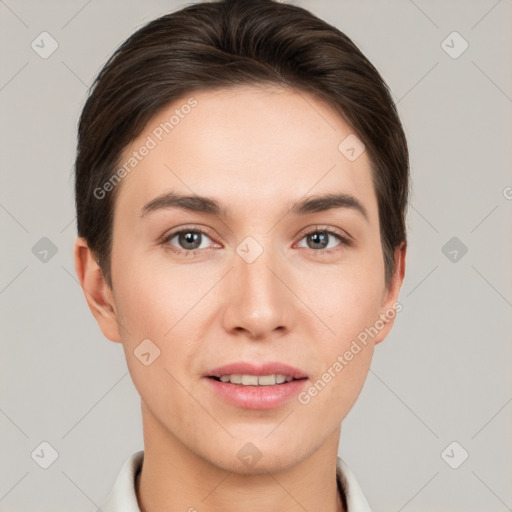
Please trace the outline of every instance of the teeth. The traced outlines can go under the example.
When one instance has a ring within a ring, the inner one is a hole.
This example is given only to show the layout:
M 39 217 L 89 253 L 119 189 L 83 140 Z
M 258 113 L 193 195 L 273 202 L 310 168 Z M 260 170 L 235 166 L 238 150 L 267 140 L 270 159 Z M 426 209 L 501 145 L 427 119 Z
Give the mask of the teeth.
M 229 382 L 233 384 L 260 386 L 265 386 L 270 385 L 281 384 L 285 382 L 289 382 L 294 379 L 292 377 L 279 374 L 259 376 L 249 375 L 234 374 L 232 375 L 224 375 L 220 377 L 220 381 L 225 383 Z
M 259 379 L 259 377 L 258 376 L 248 375 L 242 375 L 242 384 L 245 385 L 258 385 Z

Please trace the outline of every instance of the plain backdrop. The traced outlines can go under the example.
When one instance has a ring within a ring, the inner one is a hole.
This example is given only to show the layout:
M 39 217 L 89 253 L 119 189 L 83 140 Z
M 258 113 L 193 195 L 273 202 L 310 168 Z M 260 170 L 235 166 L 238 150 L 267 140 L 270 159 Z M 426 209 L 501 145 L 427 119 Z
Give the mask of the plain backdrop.
M 296 2 L 347 33 L 376 66 L 392 90 L 409 141 L 413 191 L 408 216 L 409 242 L 406 277 L 400 298 L 403 308 L 389 337 L 378 346 L 361 396 L 343 424 L 339 453 L 350 466 L 375 512 L 424 511 L 501 512 L 512 508 L 512 348 L 512 236 L 512 0 L 395 0 L 300 0 Z M 103 338 L 89 310 L 75 276 L 72 253 L 75 236 L 73 181 L 77 121 L 91 83 L 111 53 L 128 36 L 148 21 L 187 4 L 170 0 L 134 1 L 78 0 L 68 1 L 0 0 L 0 67 L 1 242 L 0 303 L 2 341 L 0 363 L 0 511 L 91 512 L 104 500 L 127 456 L 143 447 L 139 398 L 128 374 L 122 347 Z M 45 452 L 46 463 L 57 457 L 46 470 L 36 455 Z

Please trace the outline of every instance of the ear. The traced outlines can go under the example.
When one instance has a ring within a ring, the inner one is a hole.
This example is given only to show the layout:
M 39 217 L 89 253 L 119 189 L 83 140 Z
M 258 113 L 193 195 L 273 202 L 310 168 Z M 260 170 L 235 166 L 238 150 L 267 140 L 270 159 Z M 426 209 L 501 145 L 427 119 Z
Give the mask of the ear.
M 405 264 L 407 244 L 404 241 L 400 246 L 395 249 L 394 255 L 395 267 L 393 275 L 389 284 L 384 293 L 379 318 L 385 325 L 374 338 L 374 344 L 376 345 L 385 339 L 391 330 L 397 313 L 402 310 L 402 306 L 398 300 L 401 287 L 404 279 L 405 271 Z
M 75 267 L 77 275 L 88 305 L 100 328 L 104 336 L 110 340 L 116 342 L 121 342 L 119 326 L 116 315 L 114 296 L 112 290 L 107 283 L 100 268 L 95 259 L 92 252 L 84 238 L 78 237 L 75 243 L 74 254 Z

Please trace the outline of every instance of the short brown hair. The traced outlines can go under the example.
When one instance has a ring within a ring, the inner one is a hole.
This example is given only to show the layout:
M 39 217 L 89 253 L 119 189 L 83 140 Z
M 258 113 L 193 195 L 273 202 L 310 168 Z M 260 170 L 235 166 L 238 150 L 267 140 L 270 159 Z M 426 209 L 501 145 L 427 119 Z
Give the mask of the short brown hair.
M 372 167 L 372 176 L 378 203 L 381 241 L 384 259 L 386 285 L 390 282 L 394 269 L 394 249 L 406 240 L 405 216 L 409 192 L 409 166 L 407 142 L 397 111 L 386 84 L 376 69 L 344 33 L 300 7 L 268 0 L 224 0 L 195 4 L 149 22 L 128 38 L 109 59 L 94 81 L 79 121 L 77 154 L 75 166 L 75 187 L 78 235 L 84 237 L 96 258 L 108 284 L 111 288 L 111 255 L 114 205 L 119 186 L 100 199 L 95 192 L 114 175 L 123 151 L 143 130 L 150 119 L 166 105 L 193 91 L 252 84 L 278 84 L 313 94 L 324 100 L 339 113 L 366 147 Z

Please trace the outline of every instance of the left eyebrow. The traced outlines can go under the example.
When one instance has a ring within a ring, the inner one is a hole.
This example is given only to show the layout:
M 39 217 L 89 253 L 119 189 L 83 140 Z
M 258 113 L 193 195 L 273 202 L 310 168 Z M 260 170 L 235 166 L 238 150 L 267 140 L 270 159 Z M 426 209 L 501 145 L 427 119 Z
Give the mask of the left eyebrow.
M 368 214 L 365 208 L 358 199 L 351 195 L 343 193 L 337 194 L 327 194 L 310 197 L 293 204 L 290 209 L 290 213 L 297 215 L 301 215 L 323 211 L 338 208 L 345 208 L 352 209 L 358 212 L 369 222 Z
M 175 208 L 201 213 L 205 213 L 221 217 L 229 218 L 229 212 L 228 208 L 223 207 L 219 202 L 212 198 L 196 195 L 184 195 L 173 192 L 169 192 L 161 195 L 148 202 L 141 210 L 141 218 L 155 210 Z M 301 200 L 291 205 L 289 212 L 294 215 L 304 215 L 328 210 L 338 208 L 352 209 L 360 213 L 367 221 L 369 220 L 367 212 L 365 208 L 358 199 L 351 195 L 343 193 L 336 194 L 327 194 L 310 197 Z

